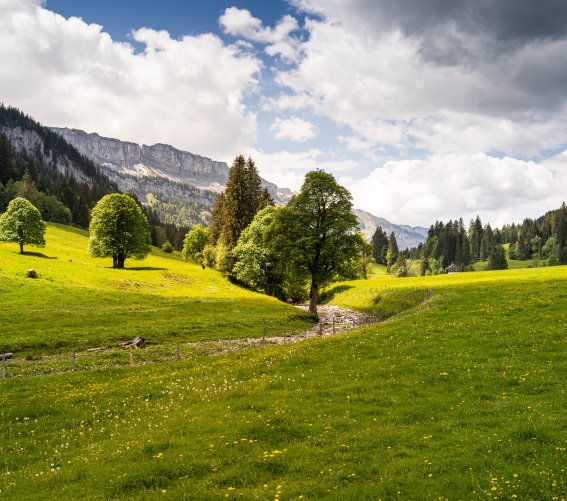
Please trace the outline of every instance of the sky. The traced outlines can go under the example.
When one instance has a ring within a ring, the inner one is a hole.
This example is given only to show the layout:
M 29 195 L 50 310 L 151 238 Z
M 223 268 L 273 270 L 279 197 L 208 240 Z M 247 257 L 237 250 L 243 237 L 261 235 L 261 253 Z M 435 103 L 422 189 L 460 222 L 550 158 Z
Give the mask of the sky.
M 320 167 L 331 173 L 351 192 L 355 206 L 396 223 L 427 226 L 438 220 L 481 218 L 495 226 L 545 214 L 567 200 L 567 1 L 561 0 L 289 0 L 208 1 L 142 0 L 0 0 L 0 102 L 17 107 L 45 125 L 76 128 L 142 144 L 164 143 L 230 164 L 239 153 L 252 156 L 264 178 L 297 191 L 306 172 Z

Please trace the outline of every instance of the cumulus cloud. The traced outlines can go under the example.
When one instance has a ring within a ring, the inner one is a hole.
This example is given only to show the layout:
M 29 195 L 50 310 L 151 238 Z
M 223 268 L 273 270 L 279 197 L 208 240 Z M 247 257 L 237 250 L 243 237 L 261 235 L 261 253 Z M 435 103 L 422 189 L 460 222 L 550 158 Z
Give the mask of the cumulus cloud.
M 18 107 L 46 125 L 75 127 L 113 137 L 152 144 L 160 141 L 216 158 L 229 160 L 235 153 L 254 144 L 256 139 L 256 116 L 243 104 L 247 93 L 255 91 L 261 64 L 260 60 L 210 34 L 172 39 L 168 32 L 142 28 L 132 32 L 133 39 L 145 48 L 137 54 L 130 44 L 116 42 L 96 24 L 88 24 L 77 18 L 66 19 L 44 8 L 41 0 L 0 0 L 2 11 L 0 18 L 0 94 L 4 102 Z
M 279 72 L 278 82 L 288 90 L 270 103 L 273 109 L 310 109 L 352 129 L 354 137 L 372 147 L 383 145 L 400 149 L 419 148 L 435 153 L 450 151 L 501 151 L 511 155 L 532 156 L 541 151 L 565 144 L 567 100 L 567 3 L 556 0 L 513 2 L 495 2 L 470 0 L 294 0 L 295 6 L 322 16 L 308 21 L 304 26 L 310 37 L 300 46 L 302 56 L 297 66 Z
M 298 142 L 304 142 L 315 137 L 316 133 L 314 124 L 295 116 L 293 116 L 287 119 L 276 118 L 270 128 L 270 130 L 274 132 L 274 138 L 282 140 L 287 139 Z
M 433 155 L 423 160 L 391 161 L 372 171 L 362 179 L 355 180 L 345 177 L 340 180 L 349 186 L 357 206 L 372 213 L 393 221 L 429 226 L 433 221 L 464 218 L 466 222 L 478 214 L 485 220 L 498 226 L 527 217 L 537 217 L 550 209 L 559 207 L 564 200 L 567 183 L 567 151 L 540 163 L 519 160 L 507 157 L 499 158 L 480 153 L 472 155 L 464 154 Z
M 296 60 L 298 56 L 298 50 L 299 40 L 291 34 L 299 28 L 296 18 L 286 15 L 280 19 L 274 28 L 264 27 L 262 20 L 253 16 L 249 10 L 229 6 L 219 18 L 219 24 L 227 34 L 238 37 L 242 37 L 251 41 L 258 42 L 266 44 L 266 53 L 272 56 L 279 56 L 283 59 L 290 62 Z
M 281 150 L 277 152 L 270 153 L 254 148 L 252 148 L 245 153 L 254 159 L 262 177 L 283 187 L 287 187 L 294 191 L 298 191 L 303 182 L 305 174 L 310 171 L 317 169 L 322 169 L 337 176 L 353 170 L 357 165 L 354 160 L 341 161 L 327 160 L 323 160 L 321 150 L 314 148 L 299 152 L 292 152 L 285 150 Z

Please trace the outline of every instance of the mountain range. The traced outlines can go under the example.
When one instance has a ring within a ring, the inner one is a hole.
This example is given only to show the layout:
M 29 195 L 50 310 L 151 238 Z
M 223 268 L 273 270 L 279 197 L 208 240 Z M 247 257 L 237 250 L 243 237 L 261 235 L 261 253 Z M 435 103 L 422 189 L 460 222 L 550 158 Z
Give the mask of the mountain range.
M 402 249 L 417 247 L 419 243 L 423 243 L 427 240 L 428 229 L 424 227 L 393 224 L 385 219 L 375 216 L 370 213 L 354 208 L 354 212 L 359 222 L 360 229 L 370 241 L 377 227 L 380 226 L 388 235 L 392 232 L 395 234 L 398 247 Z
M 225 163 L 178 149 L 166 144 L 142 145 L 69 128 L 46 128 L 14 109 L 3 108 L 4 117 L 0 126 L 0 133 L 4 134 L 14 150 L 36 158 L 41 158 L 44 164 L 64 175 L 73 177 L 78 181 L 91 185 L 96 165 L 96 172 L 105 176 L 122 191 L 134 193 L 143 204 L 153 209 L 164 223 L 172 223 L 180 227 L 186 227 L 198 223 L 207 224 L 216 195 L 225 188 L 228 178 L 229 166 Z M 394 232 L 400 248 L 413 247 L 426 240 L 427 228 L 398 225 L 361 210 L 355 210 L 362 231 L 370 240 L 377 226 L 381 226 L 387 233 Z M 279 187 L 263 178 L 262 185 L 269 190 L 276 203 L 285 204 L 293 194 L 289 189 Z M 84 161 L 92 161 L 90 169 L 84 167 Z

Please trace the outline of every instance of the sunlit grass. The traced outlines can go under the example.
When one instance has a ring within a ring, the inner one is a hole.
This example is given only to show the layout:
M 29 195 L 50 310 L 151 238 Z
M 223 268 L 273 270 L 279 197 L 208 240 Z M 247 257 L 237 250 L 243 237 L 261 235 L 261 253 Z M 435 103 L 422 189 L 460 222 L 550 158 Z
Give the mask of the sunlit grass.
M 330 302 L 372 311 L 376 294 L 406 295 L 433 288 L 435 295 L 387 321 L 339 336 L 274 347 L 261 348 L 210 358 L 194 353 L 189 360 L 92 372 L 5 380 L 0 395 L 1 495 L 11 499 L 282 499 L 448 499 L 563 499 L 567 490 L 566 460 L 567 440 L 567 321 L 564 313 L 567 296 L 567 266 L 402 279 L 376 274 L 369 280 L 340 284 Z
M 265 325 L 273 334 L 311 326 L 305 315 L 273 298 L 254 293 L 232 284 L 215 271 L 182 261 L 178 253 L 167 254 L 156 249 L 143 261 L 127 260 L 125 270 L 111 269 L 111 259 L 89 258 L 86 252 L 88 238 L 85 232 L 61 225 L 49 225 L 46 237 L 47 246 L 40 249 L 29 247 L 27 255 L 19 255 L 16 244 L 0 243 L 0 292 L 2 299 L 0 314 L 0 351 L 17 352 L 21 355 L 116 345 L 139 334 L 153 344 L 206 339 L 260 337 Z M 35 280 L 25 277 L 29 268 L 34 268 L 40 277 Z

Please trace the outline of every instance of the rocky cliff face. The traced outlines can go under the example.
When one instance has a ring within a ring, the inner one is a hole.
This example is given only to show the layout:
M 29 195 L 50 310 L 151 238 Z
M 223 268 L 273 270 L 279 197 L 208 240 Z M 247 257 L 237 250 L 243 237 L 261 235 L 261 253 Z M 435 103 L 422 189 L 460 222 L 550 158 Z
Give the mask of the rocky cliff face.
M 184 200 L 187 194 L 188 187 L 209 191 L 218 192 L 222 191 L 227 183 L 229 167 L 225 162 L 221 162 L 180 150 L 165 144 L 158 144 L 151 146 L 137 144 L 116 139 L 103 137 L 95 133 L 90 134 L 80 130 L 64 128 L 51 128 L 88 158 L 101 166 L 105 174 L 118 184 L 123 191 L 133 190 L 143 201 L 149 193 L 146 190 L 151 189 L 151 195 Z M 292 196 L 288 189 L 280 189 L 274 184 L 263 180 L 263 185 L 268 188 L 274 198 L 282 203 L 286 201 Z
M 30 158 L 40 157 L 44 160 L 45 164 L 65 175 L 69 175 L 73 177 L 77 180 L 91 186 L 92 179 L 77 165 L 70 159 L 66 156 L 56 156 L 51 148 L 46 147 L 44 139 L 34 130 L 17 126 L 12 128 L 6 127 L 0 127 L 0 132 L 6 136 L 15 151 L 25 151 Z
M 400 225 L 394 224 L 382 218 L 377 217 L 367 212 L 356 209 L 352 212 L 357 216 L 361 230 L 370 241 L 377 227 L 380 226 L 388 235 L 393 231 L 395 235 L 398 246 L 401 249 L 416 247 L 420 244 L 426 241 L 428 229 L 420 226 L 413 227 L 406 225 Z

